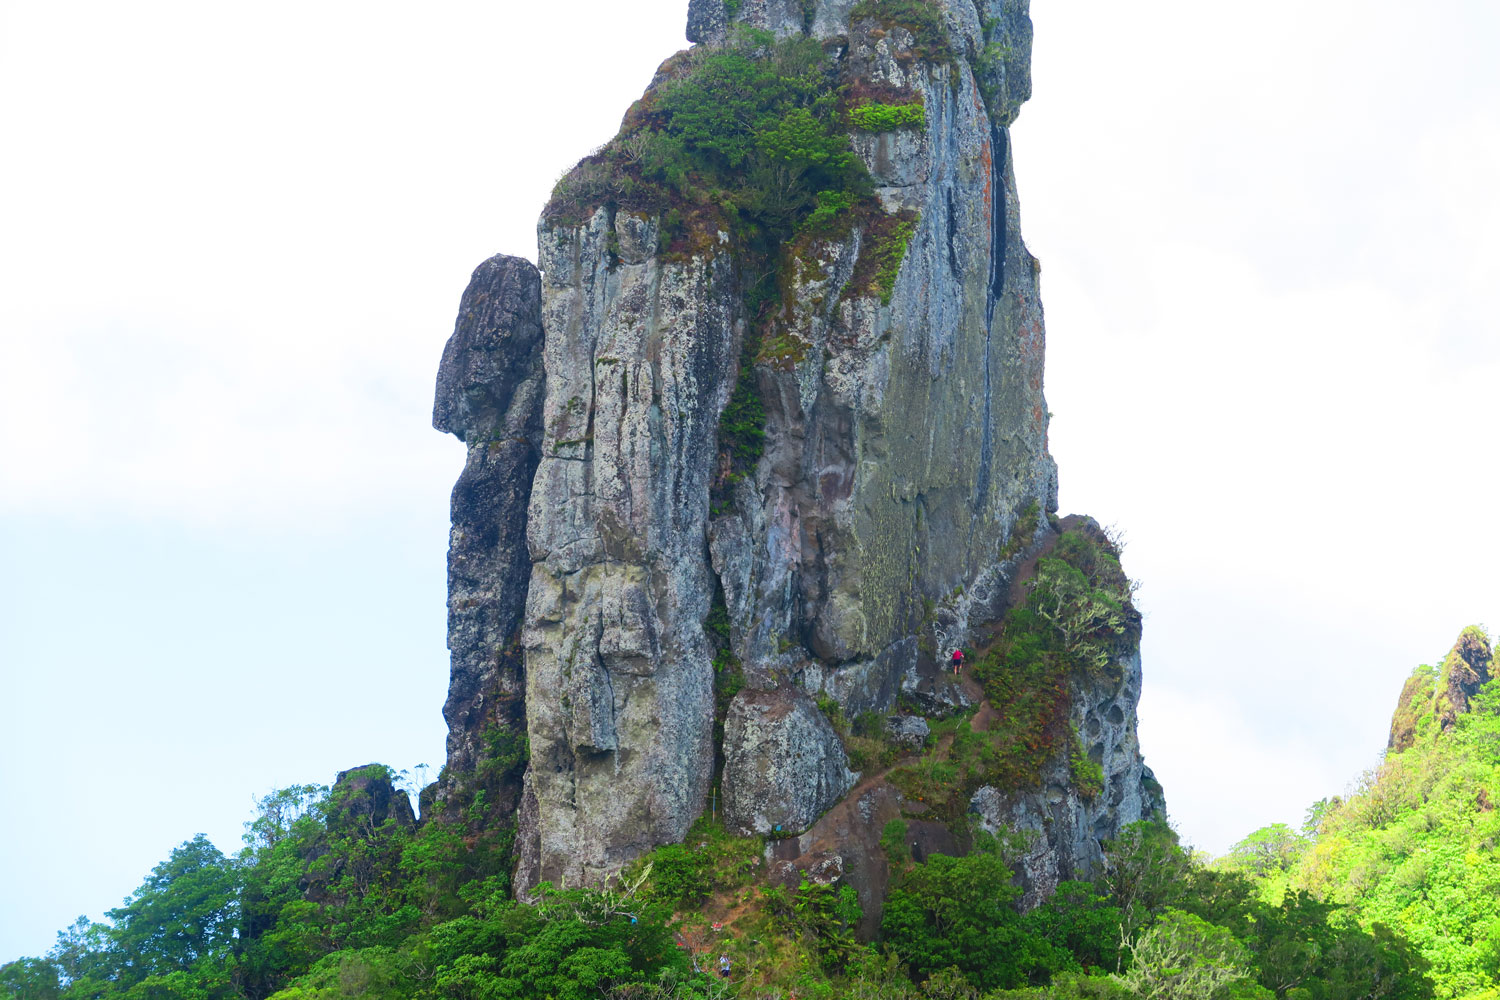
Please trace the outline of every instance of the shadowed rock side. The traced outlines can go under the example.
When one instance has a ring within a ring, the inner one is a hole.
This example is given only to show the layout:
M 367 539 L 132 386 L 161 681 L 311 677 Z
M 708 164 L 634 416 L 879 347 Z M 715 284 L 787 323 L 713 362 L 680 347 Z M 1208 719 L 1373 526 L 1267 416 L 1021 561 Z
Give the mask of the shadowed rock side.
M 1008 127 L 1029 92 L 1030 21 L 1024 1 L 939 0 L 944 40 L 937 46 L 854 0 L 741 0 L 736 18 L 782 37 L 806 33 L 822 40 L 843 81 L 923 107 L 922 123 L 851 136 L 881 204 L 840 236 L 804 240 L 780 258 L 780 294 L 770 312 L 745 318 L 746 275 L 730 234 L 709 229 L 677 253 L 662 253 L 662 219 L 611 205 L 542 221 L 535 297 L 513 296 L 491 338 L 465 333 L 472 285 L 440 376 L 435 422 L 468 442 L 469 460 L 456 491 L 450 575 L 450 777 L 481 761 L 486 726 L 515 727 L 523 705 L 531 761 L 518 809 L 518 886 L 604 879 L 650 847 L 679 840 L 705 807 L 719 757 L 727 825 L 747 832 L 808 831 L 855 783 L 843 743 L 812 697 L 832 700 L 845 717 L 892 711 L 900 697 L 932 714 L 973 704 L 973 686 L 938 682 L 940 659 L 997 620 L 1014 601 L 1020 565 L 1048 540 L 1057 493 L 1043 390 L 1044 333 L 1036 264 L 1021 239 Z M 1138 658 L 1117 691 L 1075 691 L 1076 723 L 1096 747 L 1108 781 L 1104 805 L 1059 805 L 1051 797 L 1065 770 L 1025 797 L 997 791 L 973 808 L 987 823 L 1041 830 L 1049 855 L 1032 867 L 1066 874 L 1098 855 L 1097 839 L 1151 810 L 1135 738 Z M 743 476 L 729 468 L 717 430 L 748 344 L 779 344 L 748 361 L 765 411 L 764 451 Z M 724 746 L 713 747 L 715 652 L 737 666 L 744 686 L 726 707 Z M 724 0 L 691 0 L 689 38 L 714 46 L 731 30 Z M 523 664 L 512 654 L 515 600 L 524 589 Z M 721 589 L 728 628 L 705 633 L 711 602 Z M 872 277 L 898 246 L 883 285 Z M 515 544 L 523 524 L 530 560 Z
M 457 436 L 467 444 L 465 466 L 452 491 L 448 581 L 448 645 L 451 653 L 450 686 L 443 712 L 449 727 L 446 771 L 430 794 L 434 805 L 450 820 L 466 807 L 473 792 L 485 787 L 489 814 L 504 821 L 516 812 L 521 786 L 519 763 L 485 767 L 505 748 L 525 746 L 524 669 L 518 641 L 531 563 L 526 544 L 526 513 L 539 454 L 543 390 L 540 274 L 527 260 L 500 255 L 478 266 L 462 298 L 455 330 L 445 348 L 437 379 L 433 426 Z

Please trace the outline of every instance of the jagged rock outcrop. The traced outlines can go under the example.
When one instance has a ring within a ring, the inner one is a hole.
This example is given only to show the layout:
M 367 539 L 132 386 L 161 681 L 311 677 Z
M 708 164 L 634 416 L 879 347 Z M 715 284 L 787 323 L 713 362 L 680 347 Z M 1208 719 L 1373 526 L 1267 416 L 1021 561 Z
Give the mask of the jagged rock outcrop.
M 326 827 L 306 849 L 302 859 L 309 864 L 298 885 L 306 900 L 318 903 L 343 903 L 348 889 L 339 886 L 351 860 L 347 851 L 336 849 L 338 841 L 355 840 L 373 844 L 380 840 L 382 827 L 389 822 L 410 831 L 417 825 L 409 796 L 394 786 L 390 769 L 380 764 L 368 764 L 338 772 L 329 794 Z M 321 864 L 310 864 L 324 858 Z
M 532 480 L 540 457 L 542 401 L 546 382 L 542 366 L 541 284 L 539 271 L 525 259 L 496 255 L 477 267 L 462 298 L 458 319 L 439 366 L 433 420 L 435 429 L 457 435 L 467 446 L 466 462 L 452 492 L 448 579 L 448 643 L 451 655 L 450 686 L 443 712 L 449 727 L 447 765 L 442 779 L 424 797 L 451 819 L 482 780 L 490 813 L 503 818 L 516 812 L 521 788 L 520 767 L 485 767 L 500 747 L 523 745 L 526 728 L 523 660 L 518 641 L 532 564 L 525 535 Z
M 1431 737 L 1452 727 L 1459 716 L 1469 711 L 1471 699 L 1491 677 L 1493 653 L 1484 632 L 1479 627 L 1471 626 L 1464 629 L 1437 669 L 1427 666 L 1418 667 L 1404 684 L 1392 717 L 1387 749 L 1391 753 L 1398 753 L 1414 745 L 1420 737 Z
M 1492 652 L 1483 633 L 1476 626 L 1465 629 L 1445 658 L 1439 676 L 1438 695 L 1434 704 L 1440 727 L 1444 730 L 1452 728 L 1458 715 L 1469 712 L 1470 700 L 1491 677 Z
M 330 830 L 345 832 L 371 832 L 389 820 L 410 830 L 416 823 L 409 796 L 393 786 L 387 768 L 378 764 L 369 764 L 339 772 L 336 776 L 329 799 L 328 826 Z
M 690 0 L 689 37 L 707 47 L 725 43 L 734 20 L 781 37 L 811 35 L 845 86 L 922 111 L 885 130 L 852 130 L 849 142 L 875 187 L 862 214 L 845 227 L 804 231 L 777 252 L 775 301 L 751 314 L 748 254 L 711 207 L 631 208 L 625 185 L 593 171 L 577 189 L 601 192 L 583 211 L 548 213 L 539 227 L 540 275 L 499 257 L 476 272 L 440 375 L 434 424 L 465 438 L 470 454 L 455 494 L 450 573 L 449 769 L 437 797 L 454 802 L 461 775 L 479 768 L 493 734 L 525 732 L 530 745 L 524 792 L 511 776 L 501 795 L 519 821 L 517 885 L 600 880 L 655 845 L 679 840 L 704 808 L 720 764 L 725 822 L 746 832 L 805 832 L 793 849 L 824 860 L 859 827 L 849 875 L 874 892 L 878 834 L 861 827 L 908 805 L 889 787 L 850 796 L 880 805 L 850 812 L 839 804 L 857 780 L 842 741 L 813 698 L 843 720 L 902 709 L 941 713 L 973 705 L 978 688 L 944 679 L 941 661 L 1013 607 L 1024 564 L 1055 537 L 1056 469 L 1048 450 L 1038 266 L 1021 239 L 1008 127 L 1029 93 L 1030 22 L 1024 0 L 938 0 L 922 25 L 877 0 Z M 1160 810 L 1134 736 L 1139 658 L 1108 691 L 1079 682 L 1073 717 L 1106 774 L 1105 791 L 1087 800 L 1051 770 L 1039 790 L 976 795 L 974 810 L 984 824 L 1041 831 L 1030 880 L 1042 888 L 1087 867 L 1117 826 Z M 763 437 L 747 466 L 734 465 L 720 422 L 733 396 L 750 391 L 763 411 Z M 666 86 L 691 58 L 666 63 L 651 86 Z M 922 843 L 959 843 L 935 820 Z M 902 722 L 908 751 L 919 749 L 926 731 Z M 716 677 L 720 683 L 723 743 L 715 747 Z

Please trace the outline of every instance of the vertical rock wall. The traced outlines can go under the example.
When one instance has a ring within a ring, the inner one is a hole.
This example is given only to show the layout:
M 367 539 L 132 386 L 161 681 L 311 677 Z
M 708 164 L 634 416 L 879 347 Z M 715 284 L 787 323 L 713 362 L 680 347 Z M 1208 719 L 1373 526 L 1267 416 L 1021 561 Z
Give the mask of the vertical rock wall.
M 526 543 L 527 509 L 541 442 L 541 418 L 545 381 L 542 365 L 541 282 L 536 268 L 523 259 L 499 255 L 484 262 L 475 271 L 461 301 L 459 315 L 438 371 L 433 426 L 466 442 L 466 462 L 452 492 L 448 568 L 448 643 L 451 655 L 450 687 L 443 713 L 449 727 L 446 770 L 436 786 L 433 804 L 452 819 L 477 787 L 483 771 L 491 814 L 502 822 L 517 809 L 521 785 L 519 769 L 485 769 L 487 732 L 493 742 L 521 746 L 526 728 L 523 666 L 518 642 L 531 563 Z
M 679 840 L 703 809 L 720 759 L 726 822 L 742 831 L 805 830 L 848 792 L 858 778 L 815 696 L 834 700 L 846 715 L 891 710 L 901 695 L 940 711 L 966 702 L 961 686 L 933 683 L 947 652 L 1001 616 L 1013 599 L 1018 560 L 1044 539 L 1057 492 L 1042 389 L 1044 337 L 1036 264 L 1021 239 L 1008 127 L 1029 92 L 1030 23 L 1024 0 L 938 0 L 948 50 L 934 54 L 907 29 L 850 0 L 741 0 L 736 18 L 782 37 L 802 33 L 822 39 L 848 81 L 924 107 L 925 124 L 851 136 L 885 211 L 838 239 L 806 240 L 784 253 L 780 308 L 752 332 L 765 344 L 752 372 L 766 409 L 765 452 L 743 479 L 726 475 L 716 430 L 737 379 L 745 337 L 744 282 L 729 233 L 710 234 L 691 255 L 658 252 L 659 218 L 606 207 L 577 224 L 544 223 L 539 231 L 541 278 L 504 266 L 519 292 L 485 348 L 465 333 L 471 294 L 444 362 L 434 423 L 465 438 L 470 457 L 455 493 L 450 579 L 450 771 L 475 766 L 481 724 L 519 725 L 522 688 L 530 757 L 519 814 L 520 884 L 602 879 L 654 845 Z M 1054 874 L 1097 852 L 1097 837 L 1142 814 L 1140 758 L 1134 737 L 1135 680 L 1111 692 L 1078 691 L 1076 724 L 1093 735 L 1120 791 L 1106 807 L 1057 812 L 1046 788 L 1023 800 L 997 793 L 974 805 L 987 822 L 1040 828 Z M 728 646 L 745 685 L 727 710 L 724 745 L 714 748 L 714 653 L 703 625 L 719 589 L 728 615 Z M 724 0 L 690 0 L 689 37 L 707 46 L 723 42 L 731 23 Z M 906 238 L 892 285 L 871 280 L 873 264 L 895 236 Z
M 1046 447 L 1047 412 L 1042 392 L 1043 328 L 1035 262 L 1020 239 L 1005 107 L 993 119 L 968 61 L 934 62 L 917 57 L 912 32 L 865 18 L 846 25 L 848 71 L 864 85 L 922 100 L 926 127 L 853 135 L 886 210 L 911 225 L 911 236 L 888 302 L 857 280 L 858 262 L 872 227 L 857 228 L 846 240 L 815 243 L 797 260 L 791 295 L 766 336 L 795 348 L 758 371 L 768 413 L 767 452 L 754 476 L 736 486 L 733 510 L 710 525 L 710 545 L 727 600 L 734 647 L 752 691 L 795 682 L 836 699 L 846 714 L 890 710 L 901 691 L 921 691 L 943 655 L 977 625 L 998 615 L 1009 580 L 1000 555 L 1021 512 L 1030 505 L 1055 510 L 1055 467 Z M 978 12 L 966 3 L 943 8 L 958 51 L 984 45 Z M 732 815 L 739 775 L 731 768 L 724 778 Z M 770 7 L 747 4 L 743 16 L 754 18 Z M 787 31 L 774 18 L 762 26 Z
M 547 387 L 541 460 L 532 494 L 528 535 L 533 563 L 524 633 L 534 815 L 521 831 L 526 879 L 598 879 L 654 845 L 681 839 L 704 805 L 713 768 L 711 654 L 702 628 L 714 589 L 705 540 L 718 419 L 732 388 L 741 332 L 733 270 L 727 254 L 705 254 L 672 264 L 658 260 L 655 222 L 601 208 L 585 225 L 540 231 Z

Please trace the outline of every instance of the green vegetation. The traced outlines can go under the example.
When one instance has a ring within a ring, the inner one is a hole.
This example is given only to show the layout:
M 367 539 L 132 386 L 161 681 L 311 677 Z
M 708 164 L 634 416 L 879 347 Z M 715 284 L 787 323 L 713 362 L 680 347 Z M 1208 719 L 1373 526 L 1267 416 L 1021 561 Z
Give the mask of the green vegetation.
M 926 123 L 925 108 L 921 101 L 902 104 L 891 104 L 872 102 L 851 108 L 849 112 L 850 123 L 861 130 L 873 132 L 889 132 L 905 127 L 923 128 Z
M 1500 994 L 1500 866 L 1494 849 L 1500 838 L 1500 738 L 1500 686 L 1491 680 L 1458 715 L 1436 680 L 1466 668 L 1450 652 L 1440 670 L 1421 666 L 1404 688 L 1393 719 L 1392 740 L 1396 745 L 1379 766 L 1361 774 L 1351 795 L 1314 803 L 1300 832 L 1279 823 L 1253 832 L 1214 865 L 1252 879 L 1262 899 L 1300 893 L 1340 911 L 1363 926 L 1388 928 L 1410 944 L 1430 967 L 1438 998 L 1490 998 Z M 1473 626 L 1458 641 L 1489 659 L 1489 636 Z M 1446 731 L 1440 725 L 1445 715 L 1452 721 Z
M 1300 832 L 1277 824 L 1254 833 L 1211 867 L 1190 858 L 1167 827 L 1136 823 L 1109 845 L 1097 880 L 1064 882 L 1050 899 L 1022 915 L 1010 865 L 1028 846 L 957 826 L 971 781 L 1023 777 L 1036 748 L 1006 743 L 1035 720 L 1002 709 L 978 732 L 972 716 L 937 720 L 923 757 L 891 772 L 928 799 L 923 821 L 948 819 L 968 853 L 913 859 L 914 821 L 891 819 L 878 841 L 890 871 L 889 891 L 878 914 L 840 879 L 788 878 L 771 863 L 762 838 L 733 836 L 710 815 L 695 822 L 684 842 L 652 850 L 604 888 L 539 888 L 534 906 L 510 899 L 513 827 L 490 832 L 434 819 L 416 826 L 392 802 L 392 771 L 379 765 L 351 773 L 333 789 L 299 785 L 264 798 L 238 857 L 227 858 L 201 835 L 178 847 L 103 924 L 80 919 L 47 955 L 0 966 L 0 996 L 26 1000 L 327 1000 L 356 997 L 473 1000 L 532 997 L 625 1000 L 796 996 L 836 1000 L 1162 998 L 1173 1000 L 1413 1000 L 1492 997 L 1500 965 L 1500 823 L 1492 806 L 1500 773 L 1500 688 L 1480 690 L 1448 729 L 1393 755 L 1348 798 L 1317 802 Z M 1051 557 L 1069 570 L 1038 577 L 1027 600 L 1070 580 L 1067 603 L 1128 605 L 1129 587 L 1107 536 L 1088 526 L 1059 538 Z M 1093 643 L 1123 641 L 1108 615 L 1095 633 L 1072 637 L 1033 609 L 997 648 L 1018 670 L 1033 660 L 1065 672 L 1098 670 Z M 820 705 L 865 766 L 885 767 L 896 758 L 876 712 L 848 719 L 826 698 Z M 511 775 L 526 759 L 525 738 L 498 724 L 485 732 L 484 768 Z M 704 624 L 715 651 L 721 701 L 735 676 L 727 610 L 719 593 Z M 1064 711 L 1060 728 L 1077 788 L 1086 793 L 1100 778 Z M 484 816 L 488 784 L 468 804 Z M 713 975 L 723 958 L 732 966 L 728 980 Z M 1024 685 L 1003 689 L 1024 701 Z
M 850 885 L 769 878 L 762 840 L 733 836 L 709 819 L 699 819 L 682 844 L 656 848 L 605 888 L 561 890 L 543 885 L 533 906 L 509 899 L 508 860 L 477 867 L 465 839 L 436 821 L 411 829 L 371 808 L 390 773 L 379 768 L 358 785 L 289 789 L 266 799 L 239 858 L 227 859 L 201 836 L 178 848 L 104 925 L 79 920 L 44 958 L 25 958 L 0 967 L 0 995 L 25 1000 L 232 1000 L 330 1000 L 359 997 L 441 1000 L 541 997 L 600 1000 L 797 997 L 852 1000 L 931 998 L 1241 998 L 1301 1000 L 1422 999 L 1434 996 L 1423 959 L 1398 931 L 1359 922 L 1353 909 L 1290 890 L 1269 901 L 1254 876 L 1197 866 L 1166 827 L 1137 824 L 1106 846 L 1108 862 L 1097 882 L 1063 882 L 1049 901 L 1021 915 L 1004 844 L 975 832 L 971 854 L 910 859 L 905 821 L 889 821 L 880 840 L 893 874 L 874 940 L 863 944 L 856 933 L 869 914 Z M 722 956 L 732 963 L 728 981 L 709 975 Z
M 544 213 L 553 223 L 576 224 L 601 205 L 656 214 L 676 211 L 668 227 L 678 230 L 668 244 L 668 253 L 688 253 L 712 246 L 715 231 L 722 228 L 735 236 L 737 252 L 752 272 L 759 256 L 762 272 L 817 204 L 819 192 L 835 192 L 868 199 L 872 187 L 868 174 L 852 150 L 840 110 L 838 68 L 814 39 L 775 40 L 767 33 L 736 26 L 726 47 L 689 49 L 668 62 L 669 79 L 645 95 L 627 115 L 618 136 L 560 180 Z
M 873 252 L 878 262 L 873 284 L 883 305 L 889 305 L 893 295 L 895 283 L 910 240 L 915 233 L 917 218 L 914 214 L 900 219 L 890 233 L 877 243 Z
M 1005 45 L 997 42 L 990 42 L 984 46 L 973 63 L 976 83 L 987 111 L 993 116 L 997 110 L 996 101 L 999 96 L 998 84 L 1004 77 L 1004 65 L 1011 53 Z
M 1432 997 L 1421 960 L 1400 937 L 1381 927 L 1364 930 L 1342 908 L 1317 902 L 1303 892 L 1268 903 L 1257 898 L 1254 884 L 1242 874 L 1214 871 L 1195 864 L 1165 827 L 1137 823 L 1107 847 L 1107 873 L 1096 882 L 1064 882 L 1048 901 L 1022 916 L 1010 905 L 1016 894 L 999 846 L 980 836 L 974 852 L 963 858 L 934 856 L 922 865 L 896 859 L 892 847 L 904 839 L 904 827 L 886 831 L 896 872 L 882 920 L 881 942 L 918 978 L 926 978 L 926 995 L 1043 1000 L 1087 997 L 1273 1000 L 1351 1000 L 1358 997 Z M 831 996 L 912 996 L 893 984 L 885 993 L 835 993 Z
M 1102 793 L 1104 786 L 1104 775 L 1102 765 L 1092 760 L 1076 728 L 1070 725 L 1069 758 L 1069 771 L 1071 780 L 1075 788 L 1083 798 L 1091 799 Z
M 1018 555 L 1033 539 L 1040 521 L 1040 503 L 1033 498 L 1022 510 L 1013 524 L 1006 543 L 997 556 L 1000 561 L 1006 561 Z
M 1120 566 L 1117 544 L 1091 523 L 1062 534 L 1050 555 L 1039 559 L 1024 605 L 1009 611 L 993 644 L 974 661 L 973 676 L 983 688 L 993 714 L 984 730 L 976 730 L 970 717 L 945 720 L 934 725 L 931 747 L 918 761 L 895 768 L 888 779 L 907 794 L 954 819 L 975 789 L 987 784 L 1006 789 L 1032 788 L 1040 781 L 1042 769 L 1059 751 L 1066 752 L 1074 784 L 1085 798 L 1103 790 L 1102 767 L 1090 758 L 1069 722 L 1072 682 L 1078 678 L 1111 685 L 1120 681 L 1117 660 L 1139 637 L 1140 619 L 1130 600 L 1134 588 Z M 1034 531 L 1039 512 L 1029 506 L 1018 522 L 1018 532 Z
M 720 581 L 715 577 L 714 596 L 704 623 L 704 630 L 712 651 L 713 683 L 715 706 L 713 733 L 713 744 L 716 750 L 714 787 L 717 789 L 724 762 L 722 752 L 728 708 L 734 697 L 744 687 L 744 677 L 740 663 L 731 648 L 731 629 L 725 595 Z
M 131 1000 L 217 1000 L 221 998 L 304 1000 L 350 997 L 596 997 L 636 985 L 655 988 L 665 981 L 704 985 L 708 977 L 694 976 L 668 930 L 669 908 L 628 890 L 558 890 L 543 886 L 536 907 L 509 899 L 509 850 L 496 857 L 492 844 L 434 821 L 414 830 L 390 816 L 379 820 L 382 796 L 391 792 L 389 769 L 375 766 L 332 789 L 302 785 L 264 798 L 240 856 L 228 859 L 201 835 L 179 846 L 104 924 L 79 918 L 44 959 L 22 959 L 0 968 L 0 996 L 23 998 L 127 998 Z
M 819 696 L 815 702 L 839 736 L 849 758 L 849 765 L 852 770 L 867 773 L 885 771 L 902 755 L 900 749 L 889 740 L 886 733 L 884 716 L 874 712 L 862 712 L 851 722 L 843 713 L 837 702 L 829 696 Z
M 727 506 L 733 484 L 744 478 L 754 467 L 764 450 L 766 416 L 754 364 L 754 346 L 747 337 L 746 349 L 742 354 L 735 387 L 720 417 L 718 437 L 722 474 L 715 484 L 711 504 L 716 511 Z

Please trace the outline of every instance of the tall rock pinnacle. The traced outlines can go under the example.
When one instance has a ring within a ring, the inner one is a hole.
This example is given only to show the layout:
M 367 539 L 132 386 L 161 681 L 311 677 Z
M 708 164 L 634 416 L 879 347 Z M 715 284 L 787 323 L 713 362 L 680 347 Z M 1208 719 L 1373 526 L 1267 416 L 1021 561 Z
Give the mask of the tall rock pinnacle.
M 496 258 L 477 271 L 440 373 L 435 424 L 465 438 L 470 457 L 455 493 L 450 573 L 450 757 L 438 800 L 459 802 L 487 752 L 529 741 L 523 792 L 509 772 L 496 822 L 517 815 L 518 883 L 600 881 L 654 846 L 680 840 L 712 800 L 732 829 L 820 836 L 818 823 L 860 780 L 833 721 L 914 709 L 930 715 L 965 709 L 984 695 L 943 670 L 951 649 L 986 638 L 1019 597 L 1019 575 L 1055 537 L 1056 470 L 1048 449 L 1038 268 L 1021 239 L 1008 127 L 1028 94 L 1031 27 L 1024 1 L 690 0 L 689 35 L 699 45 L 667 62 L 614 141 L 562 181 L 539 226 L 540 283 L 522 262 Z M 1093 863 L 1100 838 L 1157 809 L 1134 737 L 1140 663 L 1129 650 L 1109 680 L 1078 682 L 1071 726 L 1095 746 L 1104 795 L 987 787 L 972 808 L 983 824 L 1040 831 L 1027 877 L 1040 886 Z M 724 134 L 692 132 L 717 106 L 690 103 L 710 82 L 769 61 L 805 89 L 731 148 Z M 825 140 L 816 114 L 839 125 Z

